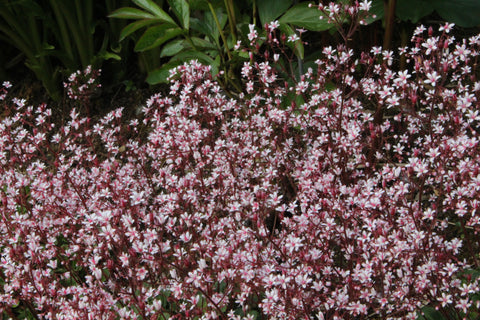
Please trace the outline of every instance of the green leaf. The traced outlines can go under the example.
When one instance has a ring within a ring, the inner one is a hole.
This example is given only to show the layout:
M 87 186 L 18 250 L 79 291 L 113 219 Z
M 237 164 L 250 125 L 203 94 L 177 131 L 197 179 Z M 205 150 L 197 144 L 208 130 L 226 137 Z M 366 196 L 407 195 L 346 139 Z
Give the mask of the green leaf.
M 173 56 L 177 54 L 185 48 L 185 41 L 187 41 L 183 39 L 179 39 L 170 42 L 166 44 L 165 45 L 162 49 L 160 55 L 160 57 L 164 57 Z
M 172 28 L 168 25 L 163 25 L 155 26 L 148 28 L 138 41 L 135 46 L 134 50 L 138 52 L 142 52 L 159 46 L 165 42 L 183 33 L 184 31 L 178 27 Z
M 214 60 L 209 56 L 205 53 L 193 50 L 188 50 L 190 51 L 185 51 L 178 54 L 173 57 L 170 61 L 173 62 L 175 61 L 188 62 L 192 60 L 197 60 L 201 63 L 205 65 L 212 65 L 214 64 Z
M 214 17 L 210 11 L 209 11 L 204 14 L 204 17 L 200 20 L 201 19 L 192 18 L 190 22 L 190 28 L 206 36 L 213 41 L 218 41 L 220 35 L 220 31 L 219 31 Z M 227 21 L 227 15 L 222 11 L 220 7 L 215 10 L 215 13 L 219 21 L 220 27 L 222 30 L 225 26 Z
M 10 15 L 15 16 L 13 15 L 21 14 L 22 16 L 35 17 L 45 18 L 46 14 L 42 7 L 38 1 L 28 0 L 21 1 L 14 1 L 16 2 L 8 1 L 1 1 L 0 6 L 0 12 L 4 13 L 5 12 Z
M 105 60 L 114 59 L 112 60 L 120 61 L 122 57 L 117 54 L 110 52 L 105 52 L 100 54 L 99 53 L 99 57 L 103 59 L 101 60 Z
M 144 27 L 148 26 L 157 22 L 158 21 L 152 20 L 141 20 L 129 24 L 122 29 L 119 40 L 121 41 L 136 31 Z
M 170 70 L 179 65 L 183 63 L 180 61 L 176 61 L 174 62 L 170 62 L 166 64 L 165 64 L 161 67 L 150 72 L 148 74 L 146 81 L 148 84 L 153 85 L 161 83 L 168 83 L 167 79 L 170 75 Z
M 233 53 L 237 55 L 241 58 L 245 59 L 249 59 L 249 55 L 248 52 L 244 51 L 236 51 Z
M 189 0 L 189 4 L 191 9 L 195 11 L 197 10 L 202 11 L 207 11 L 209 10 L 208 1 L 206 0 Z M 215 6 L 213 7 L 217 7 L 218 1 L 218 0 L 217 1 L 217 3 L 214 2 L 211 4 Z
M 400 20 L 405 21 L 411 21 L 412 23 L 416 23 L 422 18 L 432 13 L 434 9 L 432 5 L 432 0 L 399 0 L 396 4 L 395 14 Z
M 192 18 L 190 22 L 192 30 L 200 33 L 201 34 L 206 35 L 213 31 L 208 27 L 207 25 L 203 19 L 201 20 L 197 18 Z
M 431 4 L 435 9 L 440 16 L 447 21 L 452 22 L 459 26 L 468 28 L 469 27 L 474 27 L 480 25 L 480 1 L 476 0 L 458 0 L 454 1 L 450 0 L 436 0 L 431 2 Z
M 365 21 L 367 25 L 379 20 L 383 19 L 385 14 L 384 9 L 384 1 L 382 0 L 372 0 L 372 5 L 369 11 L 370 16 L 365 19 Z
M 434 308 L 429 306 L 426 306 L 422 308 L 421 313 L 417 319 L 426 320 L 446 320 L 444 316 L 438 311 Z
M 124 7 L 125 8 L 120 8 L 114 11 L 107 17 L 111 18 L 132 19 L 155 19 L 155 16 L 149 13 L 136 8 Z
M 307 29 L 313 31 L 321 31 L 328 30 L 334 27 L 334 25 L 329 23 L 327 18 L 319 19 L 322 14 L 315 6 L 310 8 L 308 3 L 299 3 L 288 10 L 279 20 L 280 24 L 290 24 Z
M 190 50 L 207 52 L 212 51 L 217 51 L 217 47 L 209 41 L 196 37 L 192 37 L 189 41 L 182 39 L 174 40 L 164 45 L 160 54 L 160 57 L 172 56 L 176 55 L 183 50 L 187 49 Z M 193 42 L 193 47 L 192 45 Z
M 188 2 L 185 0 L 170 0 L 168 1 L 172 10 L 180 22 L 182 26 L 185 30 L 189 30 L 190 11 Z
M 217 48 L 214 44 L 209 41 L 197 37 L 193 37 L 190 39 L 194 45 L 196 49 L 204 49 L 208 50 L 208 49 L 212 50 L 216 50 Z
M 211 74 L 214 75 L 218 75 L 219 73 L 220 68 L 221 64 L 221 59 L 220 55 L 216 55 L 216 56 L 213 63 L 211 65 Z
M 55 48 L 55 46 L 47 43 L 43 43 L 42 47 L 44 51 L 45 50 L 54 50 Z
M 132 0 L 135 4 L 151 13 L 158 19 L 166 23 L 176 26 L 176 24 L 172 18 L 152 0 Z
M 480 26 L 480 1 L 476 0 L 459 0 L 455 1 L 447 0 L 398 0 L 396 4 L 396 17 L 403 21 L 409 21 L 416 23 L 423 18 L 435 11 L 445 20 L 454 23 L 459 26 L 468 28 L 469 27 Z M 373 0 L 370 12 L 376 14 L 377 18 L 367 18 L 367 24 L 384 17 L 384 7 L 383 0 Z
M 289 8 L 292 4 L 292 0 L 263 0 L 257 2 L 258 11 L 260 19 L 262 26 L 275 20 Z

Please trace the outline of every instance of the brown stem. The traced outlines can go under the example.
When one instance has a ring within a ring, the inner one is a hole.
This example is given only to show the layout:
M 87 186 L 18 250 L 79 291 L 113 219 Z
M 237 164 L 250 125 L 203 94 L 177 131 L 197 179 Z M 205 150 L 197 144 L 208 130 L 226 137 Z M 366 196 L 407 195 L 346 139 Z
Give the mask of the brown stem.
M 403 47 L 407 46 L 408 38 L 405 28 L 402 28 L 401 35 L 401 46 Z M 406 66 L 406 58 L 405 54 L 400 57 L 400 70 L 405 70 Z
M 385 12 L 385 33 L 384 37 L 383 48 L 388 50 L 391 46 L 392 38 L 394 23 L 395 16 L 396 0 L 384 0 Z
M 477 269 L 480 265 L 480 263 L 474 250 L 473 245 L 469 236 L 468 236 L 465 224 L 466 223 L 462 220 L 460 220 L 463 234 L 467 244 L 467 249 L 473 260 L 475 264 L 475 266 Z

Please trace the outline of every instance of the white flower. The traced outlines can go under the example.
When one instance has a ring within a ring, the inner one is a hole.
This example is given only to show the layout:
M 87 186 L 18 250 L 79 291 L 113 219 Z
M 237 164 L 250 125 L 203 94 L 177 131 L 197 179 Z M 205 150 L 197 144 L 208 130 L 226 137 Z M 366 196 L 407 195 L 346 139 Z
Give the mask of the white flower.
M 434 71 L 430 72 L 432 73 L 427 73 L 427 80 L 426 78 L 425 83 L 430 84 L 434 87 L 435 87 L 437 80 L 442 77 L 436 73 L 438 72 Z
M 269 31 L 273 31 L 279 27 L 280 25 L 280 23 L 276 20 L 271 22 L 270 23 L 268 26 Z
M 139 192 L 135 192 L 135 191 L 130 195 L 130 199 L 132 200 L 132 205 L 137 205 L 142 203 L 145 201 L 144 196 L 145 196 L 145 192 L 143 191 Z
M 300 40 L 300 39 L 297 34 L 291 34 L 293 35 L 289 36 L 287 41 L 290 42 L 294 42 L 298 40 Z
M 370 10 L 372 3 L 372 1 L 369 1 L 365 0 L 359 4 L 359 10 L 368 11 Z
M 192 234 L 191 234 L 187 231 L 188 232 L 184 233 L 180 236 L 180 240 L 182 240 L 184 242 L 189 242 L 192 238 Z
M 445 31 L 445 33 L 449 33 L 453 28 L 455 24 L 453 23 L 445 23 L 444 25 L 440 26 L 439 30 L 440 32 Z

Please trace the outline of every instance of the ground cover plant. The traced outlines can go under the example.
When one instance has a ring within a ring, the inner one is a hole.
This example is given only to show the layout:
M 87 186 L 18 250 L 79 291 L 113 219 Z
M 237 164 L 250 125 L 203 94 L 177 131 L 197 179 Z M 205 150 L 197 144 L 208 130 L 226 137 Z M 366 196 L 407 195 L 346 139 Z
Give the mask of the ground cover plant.
M 250 25 L 249 42 L 237 46 L 249 56 L 242 69 L 244 92 L 229 98 L 216 81 L 210 67 L 193 61 L 171 70 L 169 93 L 151 96 L 139 117 L 125 121 L 120 108 L 95 121 L 72 110 L 64 123 L 56 123 L 46 103 L 30 107 L 26 101 L 8 96 L 9 83 L 5 82 L 0 96 L 4 107 L 0 128 L 0 311 L 5 317 L 39 319 L 330 319 L 476 319 L 478 315 L 480 152 L 477 64 L 480 36 L 459 41 L 450 35 L 453 25 L 446 23 L 434 28 L 417 27 L 409 46 L 392 51 L 377 47 L 360 54 L 347 47 L 351 33 L 368 17 L 369 1 L 345 5 L 318 6 L 324 17 L 340 27 L 348 16 L 351 22 L 341 31 L 346 43 L 325 49 L 314 65 L 299 78 L 290 65 L 297 58 L 288 45 L 301 39 L 301 33 L 286 38 L 275 21 L 260 29 Z M 93 80 L 84 87 L 68 83 L 70 98 L 86 102 L 84 93 L 94 91 L 97 84 Z M 404 57 L 407 69 L 396 70 L 400 57 Z

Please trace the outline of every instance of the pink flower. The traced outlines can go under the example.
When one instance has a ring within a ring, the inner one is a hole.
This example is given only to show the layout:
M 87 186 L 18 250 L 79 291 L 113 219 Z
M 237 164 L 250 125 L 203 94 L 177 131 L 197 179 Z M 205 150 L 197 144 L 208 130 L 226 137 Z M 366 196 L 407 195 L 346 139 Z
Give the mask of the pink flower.
M 188 277 L 186 280 L 187 283 L 193 283 L 194 286 L 198 288 L 200 287 L 201 276 L 198 274 L 197 270 L 195 270 L 193 271 L 188 273 Z
M 431 53 L 433 51 L 437 50 L 437 48 L 438 38 L 429 38 L 425 41 L 427 42 L 422 43 L 422 46 L 426 48 L 427 49 L 426 52 L 427 55 Z
M 438 72 L 435 71 L 433 71 L 426 74 L 427 78 L 424 82 L 428 84 L 431 84 L 434 88 L 438 82 L 436 81 L 442 77 L 436 73 Z
M 300 40 L 299 36 L 297 34 L 293 34 L 289 36 L 287 41 L 290 42 L 294 42 Z
M 468 308 L 470 308 L 471 304 L 471 303 L 467 297 L 466 299 L 462 299 L 454 306 L 458 309 L 460 309 L 464 312 L 462 313 L 467 313 Z
M 130 196 L 131 202 L 132 200 L 132 205 L 138 205 L 144 202 L 145 201 L 144 196 L 145 198 L 145 193 L 144 191 L 136 192 L 134 190 Z
M 192 239 L 192 235 L 188 231 L 184 233 L 180 236 L 180 240 L 184 242 L 188 242 Z
M 268 25 L 268 30 L 271 32 L 277 29 L 280 25 L 280 23 L 276 20 L 271 22 Z
M 445 33 L 449 33 L 453 28 L 455 24 L 451 23 L 445 23 L 444 25 L 440 26 L 439 30 L 440 32 L 445 31 Z
M 249 31 L 248 38 L 251 42 L 252 41 L 257 38 L 258 35 L 256 30 L 255 29 L 255 25 L 251 24 L 249 26 L 250 33 Z
M 372 1 L 365 0 L 363 1 L 359 4 L 359 10 L 368 11 L 371 9 Z
M 143 267 L 141 268 L 137 270 L 136 269 L 137 274 L 137 278 L 140 280 L 144 280 L 148 273 L 146 269 Z

